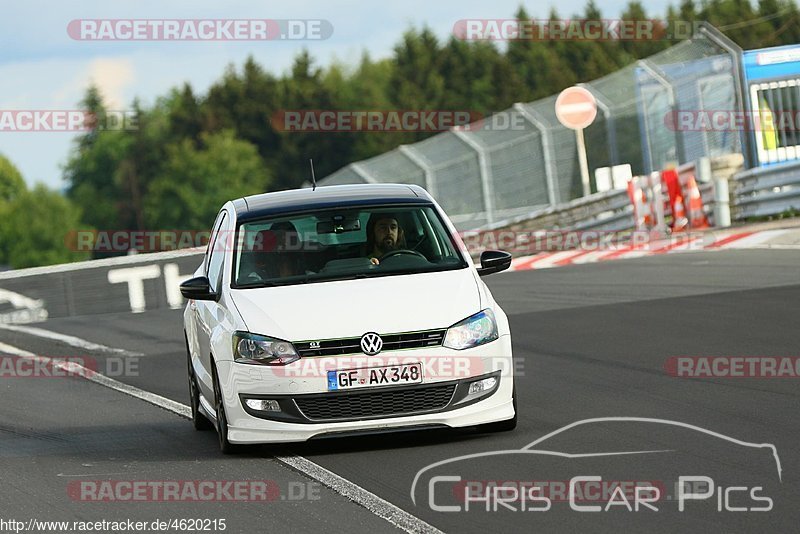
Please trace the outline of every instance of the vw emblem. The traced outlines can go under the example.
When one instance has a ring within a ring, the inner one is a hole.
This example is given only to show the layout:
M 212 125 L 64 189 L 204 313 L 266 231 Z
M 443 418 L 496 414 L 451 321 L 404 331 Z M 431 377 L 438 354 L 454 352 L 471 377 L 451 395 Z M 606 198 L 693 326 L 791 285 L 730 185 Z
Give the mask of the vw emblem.
M 376 355 L 382 350 L 383 344 L 383 339 L 376 333 L 370 332 L 363 335 L 360 342 L 360 346 L 363 353 L 367 355 Z

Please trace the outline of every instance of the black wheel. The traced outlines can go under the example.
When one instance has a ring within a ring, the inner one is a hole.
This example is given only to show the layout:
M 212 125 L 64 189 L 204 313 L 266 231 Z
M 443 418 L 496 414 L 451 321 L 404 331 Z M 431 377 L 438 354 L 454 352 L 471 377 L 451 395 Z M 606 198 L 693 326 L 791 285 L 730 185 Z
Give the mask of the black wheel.
M 228 441 L 228 424 L 225 412 L 223 399 L 216 370 L 212 360 L 214 395 L 214 406 L 216 414 L 217 424 L 217 430 L 220 449 L 223 454 L 233 454 L 239 452 L 239 447 L 233 444 Z
M 191 418 L 194 429 L 200 431 L 207 431 L 213 429 L 213 425 L 199 410 L 200 397 L 199 388 L 196 379 L 191 360 L 191 356 L 188 347 L 188 340 L 187 343 L 188 378 L 191 412 Z
M 515 386 L 512 392 L 512 401 L 514 409 L 514 414 L 513 418 L 507 420 L 484 424 L 478 427 L 479 432 L 484 433 L 505 432 L 514 430 L 516 428 L 518 416 L 516 391 Z

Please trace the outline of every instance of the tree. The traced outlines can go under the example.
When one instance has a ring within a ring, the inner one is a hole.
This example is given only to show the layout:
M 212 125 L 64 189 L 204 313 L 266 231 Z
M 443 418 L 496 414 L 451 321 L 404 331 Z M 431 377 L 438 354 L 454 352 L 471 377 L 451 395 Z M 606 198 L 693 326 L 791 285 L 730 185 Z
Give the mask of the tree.
M 440 70 L 441 48 L 435 34 L 426 26 L 421 32 L 414 29 L 405 32 L 401 41 L 394 49 L 393 66 L 389 91 L 389 98 L 395 108 L 403 110 L 437 110 L 444 109 L 443 104 L 446 82 Z M 398 136 L 404 144 L 430 136 L 421 131 Z
M 8 264 L 8 248 L 11 242 L 6 229 L 8 223 L 10 204 L 26 192 L 26 184 L 21 174 L 11 161 L 4 156 L 0 154 L 0 265 Z
M 94 227 L 106 230 L 133 227 L 131 219 L 122 217 L 121 212 L 130 194 L 122 190 L 118 185 L 120 173 L 125 171 L 123 164 L 133 138 L 124 131 L 102 131 L 98 129 L 93 129 L 77 137 L 73 150 L 64 168 L 64 178 L 67 185 L 67 197 L 83 210 L 85 222 Z M 102 96 L 96 86 L 90 85 L 81 103 L 82 109 L 98 116 L 99 124 L 103 124 L 106 111 Z
M 146 226 L 151 229 L 205 230 L 209 227 L 221 206 L 229 200 L 266 191 L 270 184 L 270 175 L 253 144 L 235 138 L 233 131 L 224 130 L 220 132 L 201 136 L 202 148 L 196 148 L 190 139 L 186 139 L 167 148 L 167 159 L 160 173 L 152 182 L 144 200 Z
M 11 201 L 26 190 L 26 185 L 24 179 L 19 171 L 8 158 L 0 154 L 0 202 L 7 202 Z
M 78 140 L 79 149 L 75 150 L 65 168 L 65 179 L 67 183 L 67 197 L 83 210 L 85 222 L 91 226 L 105 230 L 128 229 L 132 227 L 129 220 L 124 220 L 121 216 L 121 208 L 128 203 L 129 195 L 119 187 L 119 181 L 114 178 L 124 171 L 122 164 L 126 157 L 133 139 L 124 132 L 116 131 L 99 134 L 86 134 L 95 137 L 89 142 L 85 142 L 85 138 Z
M 492 42 L 467 42 L 451 37 L 440 53 L 439 70 L 444 82 L 444 93 L 442 99 L 442 110 L 461 110 L 484 115 L 508 107 L 518 100 L 521 87 L 521 81 L 510 65 L 507 57 L 499 52 Z
M 89 253 L 72 250 L 68 236 L 71 231 L 87 230 L 86 226 L 81 224 L 81 211 L 62 195 L 40 184 L 31 191 L 25 191 L 7 206 L 3 224 L 0 231 L 7 253 L 7 261 L 14 268 L 21 268 L 70 262 L 89 258 Z
M 675 44 L 665 39 L 655 39 L 656 36 L 664 33 L 659 31 L 653 31 L 653 39 L 637 39 L 622 41 L 621 48 L 629 55 L 629 59 L 626 63 L 653 55 Z M 633 0 L 628 3 L 620 18 L 625 21 L 630 21 L 635 24 L 638 21 L 651 20 L 654 18 L 649 16 L 641 2 Z

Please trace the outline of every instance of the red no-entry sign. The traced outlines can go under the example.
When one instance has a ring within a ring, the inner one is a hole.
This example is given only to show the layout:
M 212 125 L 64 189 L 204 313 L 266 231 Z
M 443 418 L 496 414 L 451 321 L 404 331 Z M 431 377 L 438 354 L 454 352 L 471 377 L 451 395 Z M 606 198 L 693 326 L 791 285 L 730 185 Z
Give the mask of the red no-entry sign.
M 589 172 L 583 133 L 583 129 L 589 126 L 596 119 L 597 109 L 596 100 L 590 91 L 580 86 L 573 86 L 562 91 L 557 98 L 555 105 L 555 112 L 558 119 L 565 127 L 575 130 L 576 134 L 576 141 L 584 196 L 588 196 L 591 191 Z
M 597 113 L 597 108 L 596 101 L 591 92 L 582 87 L 575 86 L 566 89 L 561 92 L 557 98 L 555 105 L 555 112 L 558 119 L 565 127 L 577 130 L 585 128 L 593 122 Z

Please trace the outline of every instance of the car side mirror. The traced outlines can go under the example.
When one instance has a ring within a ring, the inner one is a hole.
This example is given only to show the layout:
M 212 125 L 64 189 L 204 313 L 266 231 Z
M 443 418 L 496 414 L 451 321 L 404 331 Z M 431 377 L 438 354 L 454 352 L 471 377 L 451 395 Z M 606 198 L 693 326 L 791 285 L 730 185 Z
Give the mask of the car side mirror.
M 502 271 L 507 269 L 510 267 L 512 259 L 512 255 L 508 252 L 496 250 L 488 250 L 481 253 L 480 260 L 481 266 L 477 269 L 479 276 L 484 276 Z
M 210 282 L 206 276 L 199 276 L 187 280 L 180 284 L 180 291 L 184 298 L 192 300 L 217 300 L 217 296 L 211 291 Z

